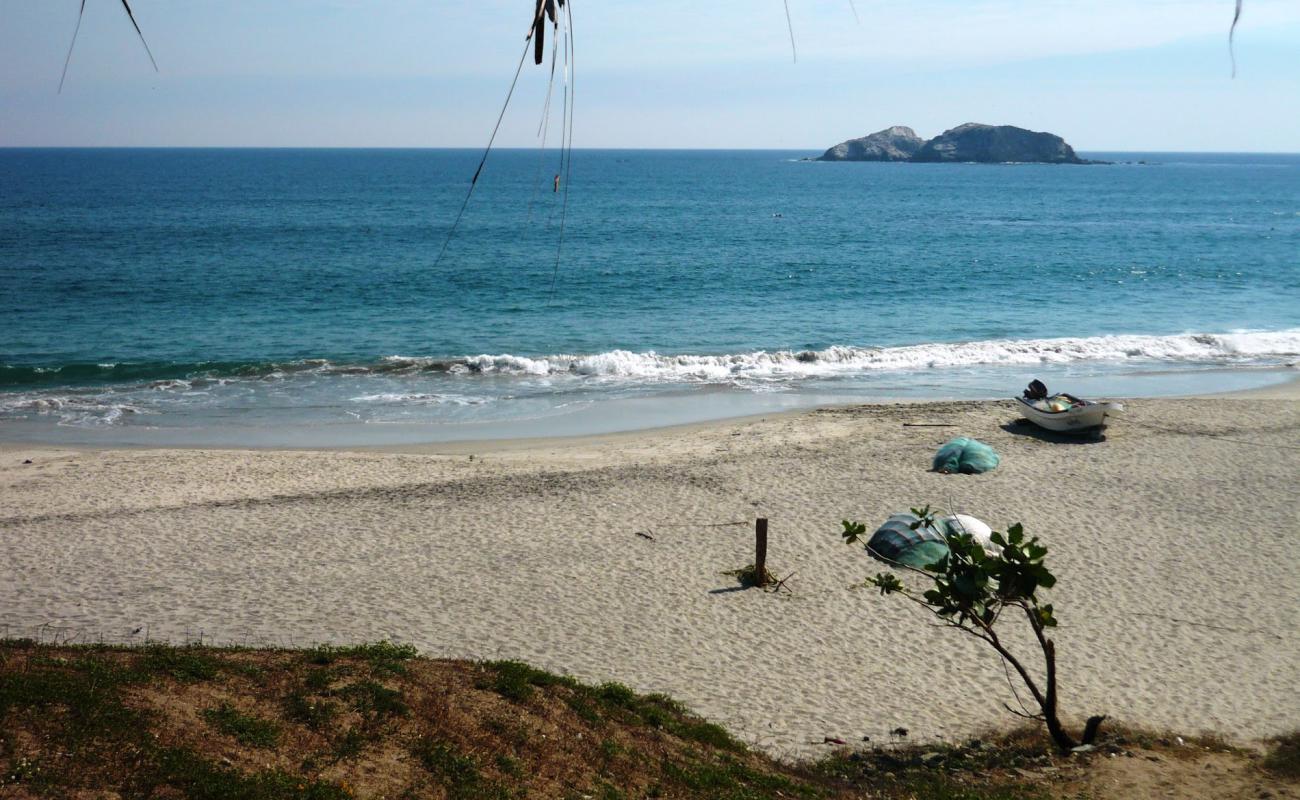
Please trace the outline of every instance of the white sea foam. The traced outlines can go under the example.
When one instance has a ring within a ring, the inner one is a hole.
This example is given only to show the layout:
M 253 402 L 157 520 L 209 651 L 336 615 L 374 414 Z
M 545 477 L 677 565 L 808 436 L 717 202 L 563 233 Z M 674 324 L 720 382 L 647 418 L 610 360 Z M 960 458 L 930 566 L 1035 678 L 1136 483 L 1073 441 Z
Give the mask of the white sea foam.
M 406 405 L 442 405 L 446 404 L 464 406 L 478 405 L 490 402 L 489 398 L 468 397 L 460 395 L 456 395 L 436 393 L 415 393 L 385 392 L 348 398 L 350 402 L 362 404 L 381 405 L 397 404 Z
M 119 426 L 138 423 L 138 415 L 162 415 L 164 421 L 223 408 L 242 408 L 278 415 L 299 407 L 304 415 L 344 413 L 344 407 L 410 411 L 419 418 L 439 419 L 488 407 L 517 410 L 555 401 L 570 392 L 637 392 L 642 386 L 679 384 L 740 388 L 750 392 L 798 391 L 801 381 L 896 374 L 904 384 L 914 376 L 931 383 L 930 371 L 1083 363 L 1150 364 L 1158 372 L 1162 366 L 1243 366 L 1296 364 L 1300 359 L 1300 328 L 1286 330 L 1152 336 L 1137 335 L 935 343 L 883 348 L 835 346 L 813 351 L 778 350 L 716 355 L 670 354 L 617 350 L 581 355 L 520 356 L 509 354 L 483 354 L 459 358 L 391 356 L 377 363 L 336 364 L 318 359 L 239 376 L 176 378 L 92 388 L 65 387 L 0 394 L 0 419 L 49 419 L 61 426 Z
M 465 359 L 465 363 L 472 371 L 485 372 L 498 372 L 515 374 L 544 375 L 566 370 L 560 364 L 553 364 L 549 358 L 537 359 L 507 354 L 499 355 L 482 354 Z M 562 355 L 559 359 L 572 359 Z
M 111 400 L 100 396 L 55 395 L 51 394 L 35 395 L 22 394 L 6 397 L 0 401 L 0 416 L 28 417 L 57 417 L 57 426 L 100 426 L 121 424 L 130 415 L 155 413 L 136 404 Z
M 190 380 L 177 379 L 156 380 L 149 384 L 149 388 L 160 391 L 188 391 L 194 388 L 194 381 Z
M 758 351 L 742 354 L 704 355 L 676 355 L 618 350 L 588 355 L 556 355 L 534 358 L 509 355 L 478 355 L 464 360 L 470 371 L 523 375 L 569 374 L 584 377 L 687 381 L 776 380 L 834 376 L 858 372 L 907 371 L 989 365 L 1020 365 L 1131 361 L 1220 364 L 1225 365 L 1282 362 L 1300 355 L 1300 329 L 1268 332 L 1250 331 L 1216 334 L 1187 334 L 1168 336 L 1123 335 L 1076 338 L 977 341 L 960 343 L 938 343 L 882 348 L 835 346 L 815 351 Z

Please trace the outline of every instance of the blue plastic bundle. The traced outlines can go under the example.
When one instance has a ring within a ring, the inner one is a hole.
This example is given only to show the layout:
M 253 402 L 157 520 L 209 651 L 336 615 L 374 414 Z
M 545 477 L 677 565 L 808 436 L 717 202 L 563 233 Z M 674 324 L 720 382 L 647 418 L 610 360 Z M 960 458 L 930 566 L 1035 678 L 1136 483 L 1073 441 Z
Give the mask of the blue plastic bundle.
M 913 530 L 911 526 L 919 521 L 918 517 L 909 513 L 893 514 L 875 531 L 868 543 L 867 548 L 870 555 L 887 563 L 900 563 L 920 569 L 940 561 L 949 551 L 944 534 L 931 525 L 922 525 Z
M 1001 460 L 998 454 L 988 445 L 979 441 L 965 437 L 959 437 L 951 440 L 943 445 L 934 457 L 932 468 L 935 472 L 948 473 L 979 474 L 996 468 Z

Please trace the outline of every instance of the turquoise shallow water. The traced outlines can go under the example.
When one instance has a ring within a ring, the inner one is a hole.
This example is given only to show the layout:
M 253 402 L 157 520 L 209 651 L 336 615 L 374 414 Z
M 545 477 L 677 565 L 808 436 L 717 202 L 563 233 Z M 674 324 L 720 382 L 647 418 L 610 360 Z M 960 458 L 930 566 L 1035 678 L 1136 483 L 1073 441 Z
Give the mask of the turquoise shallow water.
M 434 262 L 477 162 L 478 152 L 427 150 L 0 150 L 0 438 L 229 444 L 332 444 L 593 432 L 859 399 L 1006 396 L 1035 376 L 1078 393 L 1139 396 L 1239 388 L 1284 378 L 1275 368 L 1300 359 L 1300 155 L 1086 154 L 1128 163 L 1106 166 L 839 164 L 801 162 L 804 152 L 578 151 L 574 157 L 563 252 L 555 261 L 562 195 L 551 192 L 556 155 L 527 151 L 495 152 L 444 260 Z

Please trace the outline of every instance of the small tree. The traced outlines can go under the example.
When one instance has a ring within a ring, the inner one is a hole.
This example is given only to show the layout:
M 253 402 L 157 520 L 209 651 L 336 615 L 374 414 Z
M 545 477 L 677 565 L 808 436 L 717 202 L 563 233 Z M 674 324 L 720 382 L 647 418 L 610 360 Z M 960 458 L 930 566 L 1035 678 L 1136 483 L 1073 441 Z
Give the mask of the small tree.
M 1045 633 L 1057 624 L 1052 604 L 1039 602 L 1038 590 L 1051 588 L 1056 580 L 1042 561 L 1048 552 L 1036 537 L 1027 539 L 1019 522 L 1003 533 L 992 532 L 991 542 L 1001 551 L 990 555 L 969 533 L 944 531 L 949 553 L 937 562 L 920 569 L 897 563 L 897 567 L 922 575 L 932 586 L 919 595 L 907 588 L 895 574 L 885 572 L 867 580 L 864 585 L 877 587 L 882 595 L 899 594 L 931 612 L 945 624 L 988 643 L 1017 674 L 1037 704 L 1039 713 L 1017 712 L 1004 703 L 1011 712 L 1044 722 L 1054 743 L 1064 752 L 1093 742 L 1104 715 L 1089 718 L 1080 743 L 1063 728 L 1058 715 L 1057 677 L 1054 642 Z M 1045 683 L 1042 687 L 1017 656 L 1008 650 L 995 628 L 1008 608 L 1017 616 L 1023 615 L 1041 648 L 1045 671 Z M 842 535 L 846 544 L 858 543 L 866 534 L 865 525 L 845 520 Z M 910 526 L 914 529 L 935 524 L 930 506 L 912 510 L 919 520 Z

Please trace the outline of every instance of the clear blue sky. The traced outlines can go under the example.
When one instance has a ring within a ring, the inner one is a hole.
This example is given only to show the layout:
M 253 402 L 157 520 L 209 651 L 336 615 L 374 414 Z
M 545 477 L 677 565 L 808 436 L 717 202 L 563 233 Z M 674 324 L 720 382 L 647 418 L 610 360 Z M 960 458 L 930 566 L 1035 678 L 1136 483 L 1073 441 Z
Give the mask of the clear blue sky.
M 793 64 L 782 0 L 575 0 L 577 147 L 716 147 L 817 149 L 894 124 L 909 124 L 925 137 L 969 120 L 1059 132 L 1080 150 L 1300 151 L 1300 1 L 1247 0 L 1237 36 L 1238 78 L 1231 81 L 1227 42 L 1233 0 L 855 0 L 860 25 L 848 0 L 789 0 L 800 59 Z M 154 73 L 117 0 L 89 0 L 64 92 L 55 93 L 80 0 L 0 0 L 0 145 L 281 146 L 483 146 L 519 55 L 533 0 L 186 0 L 133 0 L 133 7 L 162 71 Z M 498 143 L 534 147 L 545 88 L 545 70 L 529 63 Z

